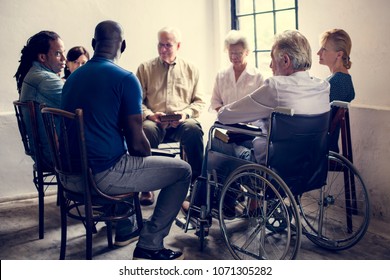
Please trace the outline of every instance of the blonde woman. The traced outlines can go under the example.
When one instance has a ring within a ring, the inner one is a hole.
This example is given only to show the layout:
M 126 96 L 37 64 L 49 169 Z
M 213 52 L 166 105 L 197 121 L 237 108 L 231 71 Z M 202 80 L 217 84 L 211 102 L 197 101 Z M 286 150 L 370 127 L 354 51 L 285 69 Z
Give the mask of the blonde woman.
M 337 100 L 348 102 L 351 102 L 355 97 L 355 92 L 351 76 L 349 73 L 352 63 L 350 59 L 350 56 L 352 44 L 350 37 L 347 32 L 341 29 L 331 29 L 323 33 L 320 38 L 320 43 L 321 47 L 317 54 L 319 57 L 319 63 L 328 66 L 331 73 L 327 80 L 330 84 L 330 102 Z M 336 128 L 335 132 L 331 135 L 330 144 L 330 150 L 337 152 L 339 152 L 338 141 L 340 130 L 340 128 Z

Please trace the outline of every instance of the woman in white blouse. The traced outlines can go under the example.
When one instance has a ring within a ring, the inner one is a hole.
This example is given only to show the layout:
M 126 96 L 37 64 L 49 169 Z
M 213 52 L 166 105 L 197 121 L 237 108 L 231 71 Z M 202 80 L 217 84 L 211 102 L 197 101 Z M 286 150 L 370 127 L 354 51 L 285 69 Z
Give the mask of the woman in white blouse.
M 218 111 L 223 106 L 238 100 L 254 91 L 262 85 L 264 81 L 263 77 L 258 69 L 254 66 L 248 65 L 247 60 L 250 51 L 247 38 L 239 31 L 235 30 L 231 30 L 227 35 L 225 39 L 225 48 L 229 56 L 231 64 L 228 68 L 222 70 L 217 74 L 211 99 L 211 109 Z

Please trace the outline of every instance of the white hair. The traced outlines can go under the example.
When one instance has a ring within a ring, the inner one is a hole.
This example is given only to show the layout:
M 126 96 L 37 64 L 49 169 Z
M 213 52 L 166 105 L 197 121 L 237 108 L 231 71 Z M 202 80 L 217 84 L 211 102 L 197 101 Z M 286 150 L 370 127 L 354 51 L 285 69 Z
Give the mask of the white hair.
M 174 27 L 170 27 L 166 26 L 167 27 L 164 27 L 158 31 L 158 40 L 160 39 L 160 35 L 163 33 L 165 33 L 172 34 L 176 43 L 180 43 L 181 41 L 181 33 L 178 29 Z

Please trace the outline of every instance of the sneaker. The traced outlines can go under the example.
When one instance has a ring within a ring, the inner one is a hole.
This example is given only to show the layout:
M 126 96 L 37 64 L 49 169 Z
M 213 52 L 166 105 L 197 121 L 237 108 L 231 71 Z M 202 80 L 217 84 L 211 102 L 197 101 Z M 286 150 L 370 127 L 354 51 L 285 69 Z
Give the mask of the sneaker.
M 120 247 L 126 246 L 138 240 L 139 238 L 140 231 L 138 229 L 127 235 L 116 235 L 114 245 Z
M 133 254 L 133 260 L 182 260 L 184 259 L 184 255 L 180 252 L 178 251 L 176 252 L 169 249 L 153 250 L 149 250 L 137 247 L 136 247 Z

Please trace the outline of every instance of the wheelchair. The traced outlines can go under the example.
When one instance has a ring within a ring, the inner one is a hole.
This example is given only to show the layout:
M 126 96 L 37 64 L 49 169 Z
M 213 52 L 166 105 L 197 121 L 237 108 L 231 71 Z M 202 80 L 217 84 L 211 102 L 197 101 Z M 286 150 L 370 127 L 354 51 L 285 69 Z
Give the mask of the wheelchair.
M 297 259 L 303 235 L 318 246 L 331 250 L 342 250 L 350 248 L 362 239 L 368 227 L 370 219 L 370 205 L 367 189 L 359 172 L 347 158 L 328 150 L 329 124 L 330 112 L 317 115 L 294 115 L 291 109 L 278 108 L 271 113 L 269 132 L 267 136 L 260 130 L 247 125 L 223 125 L 217 122 L 209 129 L 209 139 L 206 150 L 207 156 L 207 178 L 198 178 L 191 190 L 192 194 L 197 193 L 197 188 L 206 185 L 206 202 L 196 206 L 192 195 L 186 219 L 177 219 L 177 225 L 182 226 L 185 232 L 194 228 L 199 239 L 200 251 L 204 248 L 212 218 L 217 219 L 225 243 L 234 259 L 262 259 L 266 260 Z M 262 165 L 211 150 L 211 140 L 217 128 L 255 137 L 265 137 L 267 141 L 267 153 L 266 164 Z

